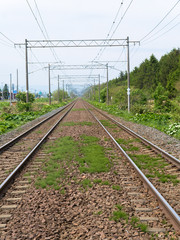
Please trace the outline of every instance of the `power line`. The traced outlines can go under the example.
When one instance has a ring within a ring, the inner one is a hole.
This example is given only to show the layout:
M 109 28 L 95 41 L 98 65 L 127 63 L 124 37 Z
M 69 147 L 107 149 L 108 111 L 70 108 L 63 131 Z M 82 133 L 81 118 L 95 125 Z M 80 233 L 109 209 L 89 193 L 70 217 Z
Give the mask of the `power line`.
M 47 31 L 47 28 L 46 28 L 41 14 L 38 6 L 36 0 L 34 0 L 36 8 L 38 12 L 42 25 L 44 28 L 47 38 L 45 39 L 50 39 L 49 35 Z M 57 62 L 57 59 L 60 63 L 61 62 L 58 57 L 56 53 L 52 47 L 51 50 L 51 51 L 54 56 Z
M 113 32 L 109 38 L 110 39 L 112 39 L 113 35 L 114 35 L 118 28 L 125 16 L 131 5 L 133 1 L 134 0 L 131 0 L 131 1 L 125 11 L 117 25 Z M 105 50 L 106 48 L 105 46 L 102 50 L 101 48 L 99 52 L 97 55 L 94 59 L 95 60 L 96 60 L 98 56 L 100 58 Z
M 42 28 L 32 8 L 28 1 L 29 0 L 26 0 L 27 3 L 29 7 L 31 12 L 33 15 L 36 22 L 37 23 L 40 30 L 45 39 L 48 40 L 49 37 L 47 32 L 46 28 L 42 19 L 42 16 L 41 15 L 38 7 L 36 1 L 34 1 L 39 15 L 43 26 L 44 27 L 44 31 Z M 51 51 L 57 62 L 57 60 L 60 62 L 59 58 L 58 60 L 54 53 L 51 47 L 50 49 Z
M 134 0 L 131 0 L 131 1 L 128 6 L 120 20 L 118 24 L 112 34 L 110 38 L 111 39 L 117 30 L 122 21 L 130 7 L 133 1 Z
M 153 29 L 142 38 L 141 38 L 140 42 L 141 41 L 143 40 L 153 32 L 165 19 L 173 10 L 177 5 L 180 1 L 180 0 L 178 0 L 176 3 L 168 12 L 160 21 Z
M 4 37 L 14 45 L 15 43 L 9 38 L 4 34 L 1 32 L 0 33 L 3 37 Z
M 150 43 L 151 42 L 156 40 L 164 35 L 169 32 L 173 29 L 180 24 L 180 22 L 177 23 L 172 27 L 168 30 L 157 37 L 145 43 L 146 44 Z
M 107 40 L 115 24 L 117 19 L 120 12 L 121 7 L 122 9 L 123 2 L 124 1 L 122 1 L 119 7 L 115 17 L 109 30 L 107 35 L 106 40 Z M 97 54 L 97 55 L 94 59 L 93 61 L 96 60 L 96 59 L 100 54 L 103 50 L 103 48 L 101 48 Z
M 180 14 L 179 14 L 175 17 L 163 27 L 151 36 L 144 41 L 145 43 L 147 41 L 160 32 L 165 28 L 171 23 L 178 17 L 180 16 Z

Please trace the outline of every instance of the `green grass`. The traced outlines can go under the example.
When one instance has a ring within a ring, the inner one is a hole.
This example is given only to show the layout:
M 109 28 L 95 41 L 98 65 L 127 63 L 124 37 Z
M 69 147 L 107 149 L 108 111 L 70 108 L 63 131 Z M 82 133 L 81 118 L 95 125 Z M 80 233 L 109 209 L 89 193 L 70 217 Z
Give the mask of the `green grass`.
M 65 122 L 61 124 L 64 126 L 91 126 L 94 124 L 91 122 L 84 121 L 82 122 Z
M 145 169 L 149 171 L 150 172 L 146 174 L 146 177 L 155 178 L 155 177 L 159 179 L 159 181 L 164 183 L 167 182 L 171 182 L 175 185 L 180 182 L 177 178 L 177 175 L 165 174 L 163 168 L 168 165 L 161 156 L 157 157 L 153 157 L 148 155 L 141 155 L 133 154 L 129 155 L 131 156 L 137 166 L 141 169 Z
M 117 190 L 117 191 L 121 190 L 121 187 L 118 185 L 113 185 L 112 188 L 113 190 Z
M 115 124 L 112 124 L 110 121 L 106 120 L 100 120 L 101 123 L 105 126 L 111 128 L 117 128 Z
M 103 181 L 102 180 L 101 185 L 110 185 L 109 181 L 107 180 Z
M 81 181 L 80 184 L 81 184 L 83 188 L 87 190 L 88 186 L 89 187 L 91 188 L 93 185 L 93 184 L 90 179 L 85 179 Z
M 84 157 L 79 158 L 80 168 L 79 167 L 81 174 L 82 172 L 87 173 L 85 172 L 93 173 L 98 172 L 98 173 L 102 172 L 106 172 L 110 170 L 111 164 L 109 160 L 105 155 L 105 150 L 102 146 L 98 144 L 99 139 L 93 136 L 89 136 L 83 135 L 81 137 L 81 144 L 82 142 L 81 148 L 81 152 L 83 156 Z
M 180 127 L 178 121 L 176 116 L 176 112 L 166 113 L 147 112 L 142 114 L 136 113 L 131 113 L 133 112 L 128 113 L 128 111 L 119 109 L 119 104 L 113 104 L 115 105 L 110 104 L 108 105 L 105 103 L 100 103 L 93 101 L 88 101 L 96 107 L 108 112 L 109 113 L 116 116 L 123 118 L 125 120 L 138 123 L 141 124 L 155 128 L 171 136 L 178 138 L 176 139 L 180 139 Z M 177 103 L 176 106 L 177 108 Z
M 102 180 L 100 179 L 95 179 L 94 178 L 93 183 L 97 184 L 96 183 L 98 184 L 102 182 Z
M 99 212 L 95 212 L 94 214 L 96 215 L 100 215 L 104 212 L 101 211 L 97 211 Z
M 68 103 L 53 104 L 49 105 L 35 102 L 32 104 L 32 109 L 31 111 L 25 112 L 19 111 L 17 107 L 8 107 L 7 103 L 0 103 L 0 135 L 10 131 L 22 125 L 39 117 L 44 114 L 60 107 Z
M 138 228 L 143 232 L 147 232 L 148 226 L 145 224 L 140 222 L 139 218 L 135 216 L 130 217 L 125 211 L 122 211 L 123 208 L 124 207 L 118 204 L 115 206 L 117 210 L 113 212 L 113 216 L 109 219 L 111 220 L 115 220 L 113 221 L 118 222 L 122 220 L 126 220 L 125 221 L 127 225 L 128 221 L 130 221 L 130 223 L 134 228 Z
M 115 140 L 120 144 L 124 151 L 139 151 L 139 147 L 135 146 L 133 144 L 129 144 L 135 142 L 139 142 L 139 139 L 135 138 L 136 139 L 124 139 L 120 138 Z
M 71 161 L 76 157 L 78 156 L 77 150 L 78 144 L 70 137 L 64 137 L 58 139 L 52 143 L 47 144 L 44 148 L 46 153 L 51 153 L 50 159 L 44 163 L 43 171 L 47 174 L 46 175 L 45 177 L 39 177 L 35 183 L 36 187 L 47 188 L 45 187 L 50 187 L 56 190 L 60 190 L 60 179 L 66 178 L 65 177 L 66 171 L 64 166 L 64 162 L 67 163 Z
M 38 178 L 35 184 L 38 189 L 38 187 L 45 188 L 52 188 L 58 190 L 60 189 L 60 183 L 66 178 L 68 178 L 68 172 L 72 165 L 74 166 L 74 163 L 78 167 L 81 173 L 93 173 L 106 172 L 110 170 L 111 164 L 108 158 L 106 157 L 104 148 L 98 144 L 99 139 L 93 136 L 82 135 L 79 141 L 75 141 L 73 138 L 68 136 L 60 138 L 55 141 L 45 145 L 43 148 L 44 151 L 49 154 L 49 160 L 45 161 L 43 166 L 44 176 Z M 93 182 L 100 183 L 102 180 L 97 179 L 92 182 L 86 179 L 81 182 L 82 187 L 86 189 L 88 187 L 92 187 Z
M 73 108 L 72 111 L 85 111 L 87 109 L 83 108 Z
M 114 210 L 113 215 L 110 219 L 110 220 L 114 220 L 116 222 L 120 221 L 122 219 L 126 221 L 127 224 L 128 220 L 128 214 L 126 212 L 122 211 L 122 208 L 124 208 L 120 205 L 116 205 L 117 211 L 115 211 Z

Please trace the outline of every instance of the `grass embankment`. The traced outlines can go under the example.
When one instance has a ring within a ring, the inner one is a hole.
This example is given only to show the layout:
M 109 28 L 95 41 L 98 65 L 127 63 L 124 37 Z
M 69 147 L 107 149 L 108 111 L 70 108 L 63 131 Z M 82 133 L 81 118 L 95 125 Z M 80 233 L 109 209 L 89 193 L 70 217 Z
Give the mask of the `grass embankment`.
M 29 111 L 28 112 L 24 111 L 23 112 L 19 110 L 17 106 L 12 106 L 10 107 L 8 102 L 0 102 L 0 135 L 12 130 L 22 125 L 39 117 L 42 115 L 47 113 L 66 104 L 67 104 L 67 102 L 59 103 L 61 104 L 53 103 L 50 105 L 46 105 L 49 103 L 45 102 L 40 102 L 36 101 L 36 102 L 32 104 L 32 109 Z
M 173 113 L 158 113 L 150 112 L 139 114 L 127 113 L 129 112 L 119 109 L 118 105 L 108 105 L 105 103 L 100 103 L 92 101 L 89 102 L 92 104 L 96 107 L 108 112 L 109 113 L 116 116 L 120 117 L 125 120 L 141 124 L 155 128 L 163 132 L 180 140 L 180 125 L 178 121 L 174 116 Z

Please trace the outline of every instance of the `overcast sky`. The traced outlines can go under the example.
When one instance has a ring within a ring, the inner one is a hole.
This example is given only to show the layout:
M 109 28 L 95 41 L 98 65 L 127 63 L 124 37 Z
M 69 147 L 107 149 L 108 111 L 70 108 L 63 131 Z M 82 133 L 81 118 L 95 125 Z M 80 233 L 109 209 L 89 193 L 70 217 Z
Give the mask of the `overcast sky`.
M 174 48 L 180 47 L 180 0 L 145 0 L 110 0 L 34 0 L 9 0 L 1 1 L 0 17 L 0 88 L 4 84 L 9 83 L 10 73 L 12 74 L 13 82 L 16 86 L 16 68 L 19 72 L 19 90 L 25 90 L 25 55 L 23 46 L 14 48 L 13 43 L 24 43 L 25 39 L 32 40 L 45 40 L 43 34 L 46 35 L 44 25 L 51 40 L 107 39 L 109 32 L 109 37 L 119 39 L 126 39 L 128 35 L 131 41 L 135 40 L 137 41 L 142 40 L 140 46 L 130 46 L 130 60 L 131 70 L 153 54 L 159 59 L 163 55 L 169 52 Z M 127 71 L 126 54 L 126 48 L 120 47 L 110 47 L 101 52 L 102 48 L 56 48 L 54 55 L 50 49 L 33 49 L 28 51 L 29 62 L 56 62 L 58 58 L 62 63 L 67 65 L 86 64 L 91 64 L 91 61 L 95 59 L 101 61 L 122 61 L 118 63 L 109 62 L 109 65 L 115 65 L 116 70 L 109 69 L 109 78 L 118 77 L 120 71 Z M 47 64 L 29 64 L 29 87 L 31 91 L 44 91 L 48 92 L 48 73 L 45 69 L 35 72 L 37 70 L 47 66 Z M 101 81 L 106 81 L 106 74 L 105 70 L 79 70 L 73 71 L 71 70 L 67 71 L 53 71 L 51 75 L 52 91 L 57 89 L 57 75 L 101 75 Z M 71 84 L 75 87 L 81 84 L 81 88 L 88 84 L 92 84 L 94 80 L 82 79 L 66 79 L 64 84 Z M 59 85 L 62 87 L 62 80 Z

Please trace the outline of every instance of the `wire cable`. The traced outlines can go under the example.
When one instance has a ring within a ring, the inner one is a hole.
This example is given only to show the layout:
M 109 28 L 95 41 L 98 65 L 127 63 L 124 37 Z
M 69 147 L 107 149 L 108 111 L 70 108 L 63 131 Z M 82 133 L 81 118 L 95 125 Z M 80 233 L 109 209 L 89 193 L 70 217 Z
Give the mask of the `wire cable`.
M 142 41 L 154 31 L 165 19 L 173 10 L 177 5 L 180 1 L 180 0 L 178 0 L 176 3 L 166 14 L 154 28 L 153 26 L 153 29 L 149 32 L 142 38 L 141 39 L 140 41 Z
M 179 14 L 175 17 L 162 28 L 155 33 L 151 36 L 145 40 L 143 41 L 146 42 L 147 41 L 160 32 L 170 24 L 178 17 L 180 16 L 180 14 Z
M 35 5 L 38 13 L 43 27 L 47 37 L 45 38 L 48 40 L 50 40 L 49 33 L 48 35 L 47 28 L 45 26 L 43 19 L 38 6 L 36 0 L 34 0 Z M 58 57 L 54 49 L 55 48 L 50 48 L 52 53 L 54 56 L 56 60 L 57 61 L 61 63 L 61 62 Z
M 172 27 L 168 30 L 157 37 L 149 41 L 144 43 L 144 45 L 145 45 L 153 41 L 154 41 L 163 36 L 172 30 L 180 24 L 180 22 L 177 23 Z

